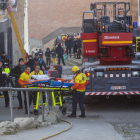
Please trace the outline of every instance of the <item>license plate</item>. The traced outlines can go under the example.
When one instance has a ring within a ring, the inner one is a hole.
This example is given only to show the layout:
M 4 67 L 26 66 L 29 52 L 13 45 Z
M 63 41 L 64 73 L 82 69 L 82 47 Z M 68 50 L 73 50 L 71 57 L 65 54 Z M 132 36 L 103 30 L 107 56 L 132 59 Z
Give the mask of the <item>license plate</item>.
M 111 90 L 122 90 L 126 89 L 126 86 L 111 86 Z

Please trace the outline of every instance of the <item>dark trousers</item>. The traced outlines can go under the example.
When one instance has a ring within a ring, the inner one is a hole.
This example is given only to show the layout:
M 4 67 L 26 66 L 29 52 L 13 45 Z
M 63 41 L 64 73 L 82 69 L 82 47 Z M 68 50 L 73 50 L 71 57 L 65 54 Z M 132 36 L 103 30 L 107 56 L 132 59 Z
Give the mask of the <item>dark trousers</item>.
M 85 92 L 74 91 L 76 92 L 73 94 L 73 99 L 72 106 L 73 110 L 72 114 L 76 115 L 77 105 L 78 101 L 79 103 L 79 104 L 82 116 L 83 115 L 85 115 L 84 101 L 85 99 Z
M 58 63 L 60 66 L 60 58 L 62 61 L 63 65 L 65 65 L 64 59 L 62 54 L 58 54 Z
M 80 59 L 80 53 L 77 53 L 77 59 Z
M 37 92 L 34 91 L 33 94 L 33 105 L 36 105 L 37 96 Z
M 4 96 L 5 100 L 5 104 L 9 104 L 9 98 L 8 91 L 3 91 Z
M 67 56 L 68 54 L 68 50 L 71 58 L 71 47 L 67 47 L 66 50 Z
M 49 66 L 50 66 L 50 58 L 46 58 L 46 65 Z
M 22 102 L 21 91 L 17 91 L 17 97 L 19 102 L 19 106 L 22 106 Z
M 27 104 L 26 95 L 26 91 L 23 91 L 24 97 L 24 101 L 25 109 L 27 112 Z M 31 105 L 32 99 L 32 94 L 28 93 L 29 97 L 29 107 Z
M 76 58 L 76 52 L 78 51 L 74 50 L 74 58 Z

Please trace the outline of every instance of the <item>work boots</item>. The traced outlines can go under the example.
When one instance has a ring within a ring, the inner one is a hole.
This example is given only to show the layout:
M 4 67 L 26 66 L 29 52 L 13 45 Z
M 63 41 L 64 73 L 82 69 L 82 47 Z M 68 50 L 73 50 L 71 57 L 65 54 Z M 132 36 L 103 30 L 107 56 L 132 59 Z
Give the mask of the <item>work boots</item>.
M 6 102 L 5 107 L 9 107 L 9 103 L 7 103 Z
M 21 106 L 19 106 L 18 109 L 23 109 L 23 107 Z
M 82 115 L 82 113 L 79 117 L 85 118 L 86 116 L 87 115 Z
M 76 115 L 75 114 L 72 114 L 68 115 L 68 117 L 76 117 Z

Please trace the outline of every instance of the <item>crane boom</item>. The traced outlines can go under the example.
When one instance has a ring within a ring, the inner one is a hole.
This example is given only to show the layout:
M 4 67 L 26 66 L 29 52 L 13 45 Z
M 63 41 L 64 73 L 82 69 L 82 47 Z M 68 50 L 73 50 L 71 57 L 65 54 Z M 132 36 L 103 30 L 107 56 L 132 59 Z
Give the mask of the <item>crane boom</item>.
M 13 11 L 11 10 L 8 9 L 10 8 L 7 8 L 9 15 L 11 19 L 12 24 L 15 32 L 16 36 L 19 46 L 23 60 L 24 60 L 25 63 L 26 61 L 26 57 L 25 59 L 26 55 L 25 50 L 24 51 L 24 46 L 22 42 L 20 34 L 18 28 L 14 15 Z

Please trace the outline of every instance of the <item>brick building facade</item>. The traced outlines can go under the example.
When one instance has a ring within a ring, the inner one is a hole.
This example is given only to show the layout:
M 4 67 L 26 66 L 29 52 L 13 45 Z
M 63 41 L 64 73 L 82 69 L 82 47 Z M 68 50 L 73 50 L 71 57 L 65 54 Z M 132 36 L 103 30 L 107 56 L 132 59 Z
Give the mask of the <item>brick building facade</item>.
M 45 37 L 50 37 L 51 34 L 54 33 L 63 27 L 67 28 L 72 27 L 81 27 L 82 25 L 82 15 L 83 11 L 89 11 L 90 9 L 90 4 L 91 2 L 95 2 L 95 0 L 58 0 L 50 0 L 38 1 L 30 0 L 29 3 L 28 9 L 29 17 L 29 37 L 32 38 L 40 40 L 45 39 Z M 128 13 L 133 15 L 133 21 L 137 21 L 138 19 L 138 0 L 123 0 L 124 2 L 130 2 L 131 4 L 131 11 Z M 107 3 L 107 1 L 110 2 L 115 1 L 117 0 L 106 0 Z M 43 44 L 47 43 L 43 41 Z M 105 1 L 103 0 L 97 0 L 100 1 Z M 50 38 L 50 42 L 52 39 L 53 38 Z M 122 0 L 118 0 L 118 1 L 122 1 Z

